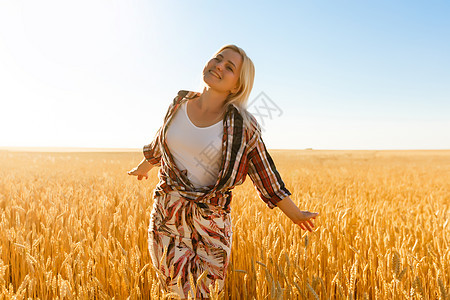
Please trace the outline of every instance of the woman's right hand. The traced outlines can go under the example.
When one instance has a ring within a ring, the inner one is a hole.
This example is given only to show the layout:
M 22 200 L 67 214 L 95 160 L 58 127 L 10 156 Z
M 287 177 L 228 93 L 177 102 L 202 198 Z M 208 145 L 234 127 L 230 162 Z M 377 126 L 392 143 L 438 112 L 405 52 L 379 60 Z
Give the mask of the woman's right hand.
M 146 159 L 143 159 L 139 165 L 126 173 L 128 173 L 128 175 L 137 176 L 138 181 L 139 180 L 142 180 L 143 178 L 148 179 L 148 173 L 152 168 L 153 167 L 151 164 L 150 165 Z
M 137 167 L 127 172 L 129 174 L 127 175 L 137 176 L 138 181 L 139 180 L 142 180 L 143 178 L 148 179 L 148 172 L 144 172 L 140 170 L 139 171 L 139 167 Z

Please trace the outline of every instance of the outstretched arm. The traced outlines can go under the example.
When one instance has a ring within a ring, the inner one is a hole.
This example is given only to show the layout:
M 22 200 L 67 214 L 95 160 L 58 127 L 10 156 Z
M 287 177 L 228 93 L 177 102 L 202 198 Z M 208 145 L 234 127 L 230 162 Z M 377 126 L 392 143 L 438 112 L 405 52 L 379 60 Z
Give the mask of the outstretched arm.
M 300 226 L 303 230 L 307 230 L 311 232 L 313 231 L 314 225 L 312 221 L 314 219 L 318 216 L 318 213 L 315 213 L 307 211 L 301 211 L 291 199 L 288 195 L 276 204 L 283 212 L 287 216 L 296 224 Z

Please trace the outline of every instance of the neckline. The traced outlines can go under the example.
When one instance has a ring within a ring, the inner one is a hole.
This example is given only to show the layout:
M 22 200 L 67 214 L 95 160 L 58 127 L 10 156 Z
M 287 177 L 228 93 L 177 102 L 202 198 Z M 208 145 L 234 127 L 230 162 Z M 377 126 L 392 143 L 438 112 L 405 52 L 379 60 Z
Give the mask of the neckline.
M 188 109 L 187 105 L 188 101 L 187 100 L 184 104 L 184 111 L 187 119 L 191 125 L 197 129 L 208 129 L 217 125 L 224 122 L 223 121 L 223 120 L 218 121 L 218 122 L 206 127 L 200 127 L 195 125 L 191 120 L 188 114 L 187 108 Z

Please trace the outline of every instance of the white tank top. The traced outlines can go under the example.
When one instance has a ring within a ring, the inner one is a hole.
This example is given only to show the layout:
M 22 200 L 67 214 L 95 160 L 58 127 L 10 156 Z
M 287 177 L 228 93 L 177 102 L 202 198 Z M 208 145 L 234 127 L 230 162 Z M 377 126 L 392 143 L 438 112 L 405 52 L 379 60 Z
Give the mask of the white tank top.
M 208 127 L 198 127 L 193 124 L 189 118 L 187 112 L 187 102 L 184 102 L 173 117 L 166 133 L 166 141 L 175 163 L 179 170 L 187 170 L 187 177 L 196 188 L 203 187 L 215 184 L 217 180 L 221 161 L 222 153 L 223 120 Z

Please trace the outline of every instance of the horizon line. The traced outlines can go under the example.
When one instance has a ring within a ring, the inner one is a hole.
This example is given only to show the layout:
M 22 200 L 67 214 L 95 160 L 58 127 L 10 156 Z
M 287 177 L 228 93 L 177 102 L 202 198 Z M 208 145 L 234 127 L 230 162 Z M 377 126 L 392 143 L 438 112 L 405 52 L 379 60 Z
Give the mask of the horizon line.
M 23 152 L 138 152 L 142 151 L 142 148 L 131 148 L 109 147 L 55 147 L 37 146 L 39 147 L 31 146 L 24 147 L 16 146 L 0 146 L 0 151 Z M 450 151 L 450 148 L 440 148 L 426 149 L 422 148 L 408 149 L 392 149 L 387 148 L 383 149 L 345 149 L 341 148 L 337 149 L 327 148 L 312 148 L 308 147 L 309 148 L 270 148 L 267 150 L 276 151 Z

